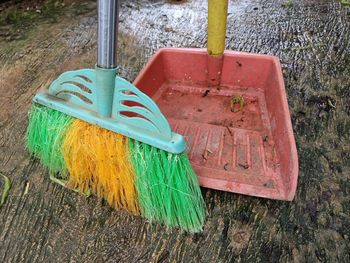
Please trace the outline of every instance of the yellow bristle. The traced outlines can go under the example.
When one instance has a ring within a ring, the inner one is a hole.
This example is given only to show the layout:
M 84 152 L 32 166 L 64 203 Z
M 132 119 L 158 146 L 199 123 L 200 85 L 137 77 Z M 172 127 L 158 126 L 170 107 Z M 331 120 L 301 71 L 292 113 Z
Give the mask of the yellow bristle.
M 139 205 L 137 199 L 137 194 L 134 182 L 134 176 L 132 167 L 128 157 L 128 139 L 123 136 L 76 119 L 67 133 L 63 146 L 64 158 L 70 174 L 69 180 L 67 186 L 75 188 L 82 192 L 91 191 L 100 198 L 104 198 L 113 207 L 125 209 L 134 214 L 139 214 Z

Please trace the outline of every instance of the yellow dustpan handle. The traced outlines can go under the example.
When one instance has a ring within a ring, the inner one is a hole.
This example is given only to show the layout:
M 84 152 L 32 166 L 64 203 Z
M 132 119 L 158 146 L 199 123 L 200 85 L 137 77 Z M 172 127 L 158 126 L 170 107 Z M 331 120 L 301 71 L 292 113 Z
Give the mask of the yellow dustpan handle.
M 228 0 L 208 0 L 208 41 L 207 46 L 208 54 L 212 56 L 219 56 L 223 55 L 225 47 L 226 26 L 227 20 Z

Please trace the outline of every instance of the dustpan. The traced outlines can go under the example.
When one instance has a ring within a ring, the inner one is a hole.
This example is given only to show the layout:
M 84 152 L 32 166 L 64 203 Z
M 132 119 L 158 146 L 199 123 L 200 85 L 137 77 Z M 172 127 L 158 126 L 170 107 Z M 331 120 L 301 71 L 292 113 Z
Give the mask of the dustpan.
M 283 200 L 293 200 L 296 190 L 298 174 L 298 157 L 290 117 L 281 67 L 279 59 L 273 56 L 231 51 L 224 51 L 228 0 L 208 0 L 208 49 L 170 48 L 160 49 L 148 62 L 135 80 L 133 84 L 155 101 L 175 132 L 185 137 L 191 162 L 198 176 L 201 186 L 214 189 L 255 196 Z

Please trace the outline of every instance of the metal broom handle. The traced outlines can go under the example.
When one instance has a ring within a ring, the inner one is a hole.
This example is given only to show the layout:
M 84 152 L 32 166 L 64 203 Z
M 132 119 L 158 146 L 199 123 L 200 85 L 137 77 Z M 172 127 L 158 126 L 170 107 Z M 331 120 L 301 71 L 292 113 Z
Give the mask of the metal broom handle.
M 97 66 L 103 68 L 111 69 L 116 67 L 117 65 L 116 59 L 118 27 L 119 1 L 117 0 L 98 0 L 98 41 L 97 45 L 98 47 L 97 62 Z

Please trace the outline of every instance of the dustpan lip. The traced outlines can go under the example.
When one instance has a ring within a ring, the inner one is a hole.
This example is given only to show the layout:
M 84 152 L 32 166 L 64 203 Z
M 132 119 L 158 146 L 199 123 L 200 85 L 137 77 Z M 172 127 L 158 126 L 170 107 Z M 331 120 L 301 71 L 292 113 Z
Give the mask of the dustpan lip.
M 290 160 L 291 166 L 290 177 L 291 179 L 289 183 L 289 191 L 286 191 L 286 197 L 285 195 L 286 200 L 291 201 L 293 200 L 296 192 L 297 183 L 299 168 L 299 163 L 296 144 L 295 138 L 292 125 L 290 118 L 284 118 L 283 121 L 286 128 L 286 135 L 288 139 L 290 147 L 290 154 L 291 162 Z M 278 80 L 278 87 L 281 91 L 281 95 L 283 111 L 285 114 L 285 116 L 291 116 L 288 105 L 287 95 L 286 93 L 285 84 L 283 78 L 283 73 L 281 69 L 281 66 L 279 58 L 274 56 L 270 56 L 273 58 L 275 64 L 275 68 L 277 72 Z

